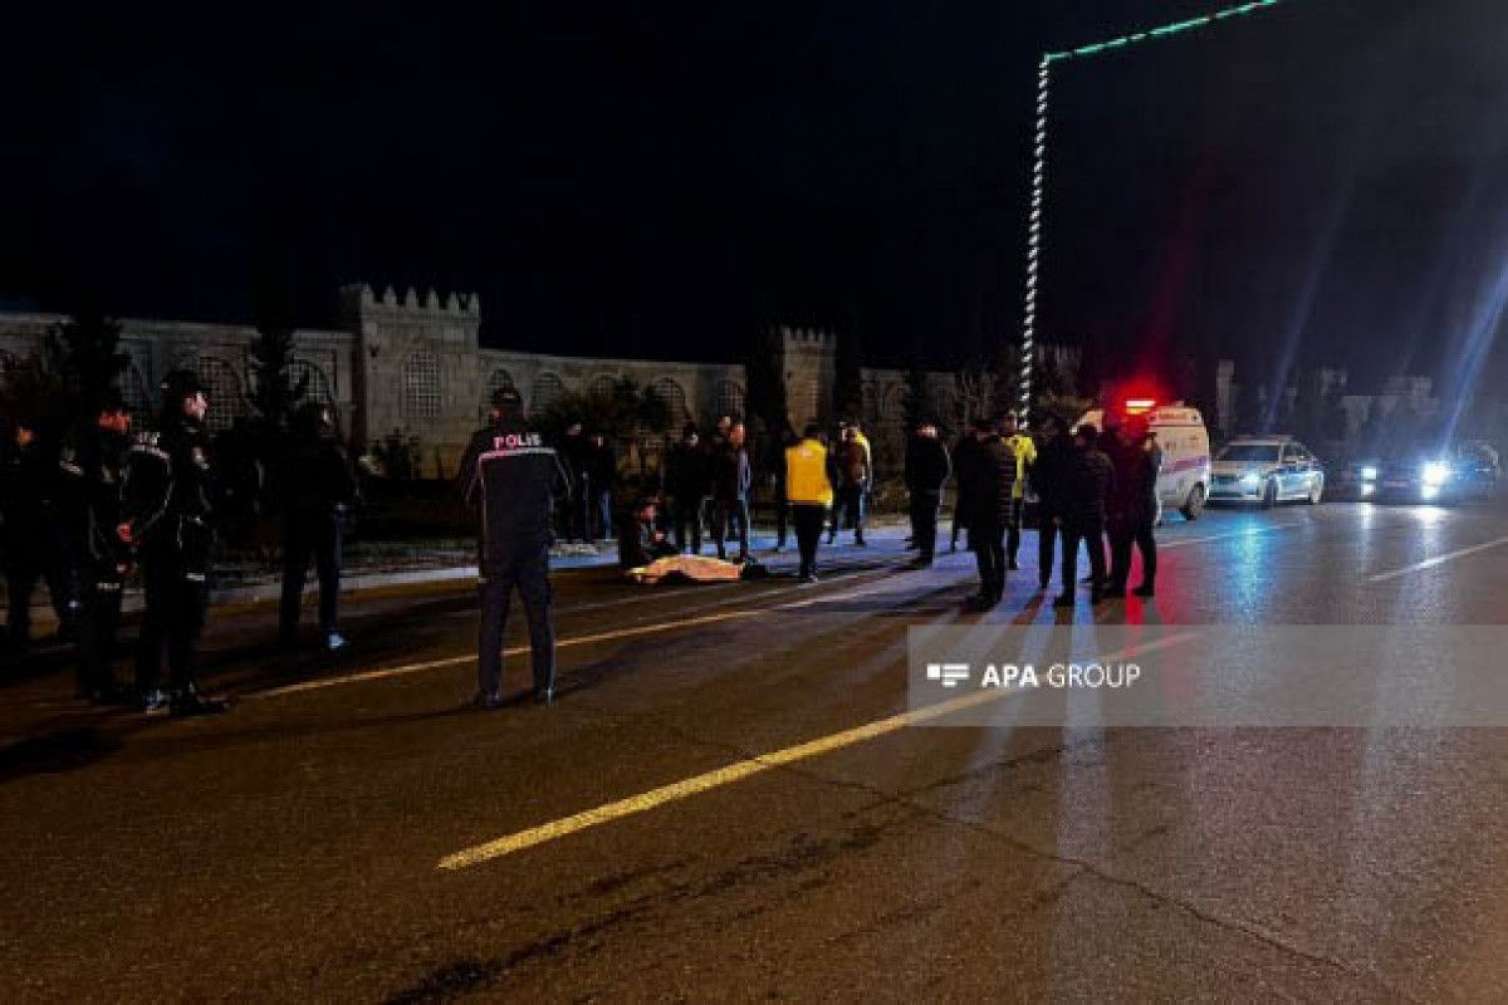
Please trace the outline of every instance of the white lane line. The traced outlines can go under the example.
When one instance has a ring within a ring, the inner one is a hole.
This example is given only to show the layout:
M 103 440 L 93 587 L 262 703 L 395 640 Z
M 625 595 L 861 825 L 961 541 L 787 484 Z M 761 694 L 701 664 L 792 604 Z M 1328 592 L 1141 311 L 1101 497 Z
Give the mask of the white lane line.
M 873 739 L 977 706 L 1012 696 L 1014 691 L 993 688 L 982 690 L 920 709 L 911 710 L 776 751 L 740 760 L 716 769 L 601 806 L 461 850 L 439 860 L 436 867 L 441 870 L 459 870 L 555 840 L 598 825 L 643 812 L 774 769 Z M 1100 657 L 1103 662 L 1173 647 L 1198 637 L 1198 632 L 1189 631 L 1127 648 Z
M 1403 567 L 1367 576 L 1367 582 L 1372 583 L 1388 581 L 1415 572 L 1435 567 L 1459 558 L 1508 544 L 1508 535 L 1487 542 L 1449 552 Z
M 651 624 L 631 626 L 599 633 L 557 640 L 556 647 L 560 649 L 661 633 L 687 627 L 737 620 L 780 610 L 798 609 L 829 601 L 845 599 L 874 590 L 859 589 L 827 594 L 756 608 L 745 608 Z M 476 662 L 475 650 L 464 654 L 415 663 L 305 681 L 245 694 L 242 699 L 271 698 L 408 675 Z M 531 651 L 528 644 L 504 649 L 504 657 L 525 655 Z M 767 591 L 766 596 L 782 594 L 783 590 Z M 881 585 L 890 582 L 882 579 Z

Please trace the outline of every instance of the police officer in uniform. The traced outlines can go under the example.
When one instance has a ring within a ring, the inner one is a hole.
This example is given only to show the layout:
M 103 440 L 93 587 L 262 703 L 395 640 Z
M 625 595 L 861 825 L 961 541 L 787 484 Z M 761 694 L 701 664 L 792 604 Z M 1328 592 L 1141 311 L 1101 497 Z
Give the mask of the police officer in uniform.
M 502 648 L 508 607 L 512 590 L 517 587 L 528 619 L 533 675 L 534 702 L 548 705 L 554 698 L 555 654 L 549 575 L 551 520 L 555 498 L 569 490 L 568 477 L 555 450 L 545 444 L 543 436 L 527 427 L 521 396 L 509 386 L 493 393 L 492 426 L 474 433 L 460 468 L 459 479 L 467 504 L 480 506 L 481 532 L 479 542 L 481 621 L 479 636 L 478 691 L 472 703 L 488 710 L 502 706 Z
M 122 487 L 128 450 L 131 417 L 117 391 L 105 395 L 92 424 L 76 429 L 62 444 L 59 454 L 58 510 L 71 542 L 71 552 L 81 557 L 81 605 L 79 631 L 78 694 L 97 703 L 114 703 L 126 697 L 115 681 L 112 666 L 120 619 L 124 581 L 130 569 L 130 550 L 116 533 L 122 516 Z
M 58 640 L 67 641 L 74 637 L 78 604 L 66 542 L 61 539 L 54 509 L 54 496 L 57 485 L 56 456 L 30 417 L 17 418 L 0 448 L 0 520 L 3 524 L 3 560 L 9 599 L 7 630 L 10 659 L 21 660 L 30 647 L 30 603 L 38 578 L 45 578 L 59 623 Z
M 144 711 L 155 711 L 167 705 L 172 715 L 185 716 L 224 712 L 228 706 L 222 701 L 203 697 L 197 692 L 195 659 L 207 612 L 209 567 L 214 540 L 213 522 L 222 499 L 213 464 L 210 439 L 202 423 L 210 405 L 196 374 L 181 370 L 170 373 L 162 384 L 163 413 L 159 433 L 138 438 L 128 455 L 122 519 L 117 531 L 120 540 L 136 549 L 140 561 L 146 608 L 139 641 L 135 682 Z M 170 691 L 165 697 L 159 687 L 163 648 L 167 649 Z
M 305 575 L 312 556 L 319 581 L 319 622 L 324 648 L 331 652 L 346 646 L 346 639 L 338 632 L 336 619 L 340 577 L 342 539 L 348 512 L 358 499 L 358 486 L 348 454 L 338 438 L 330 406 L 312 403 L 299 410 L 295 426 L 295 440 L 284 462 L 281 481 L 284 508 L 283 539 L 284 566 L 280 610 L 280 643 L 287 648 L 296 642 Z

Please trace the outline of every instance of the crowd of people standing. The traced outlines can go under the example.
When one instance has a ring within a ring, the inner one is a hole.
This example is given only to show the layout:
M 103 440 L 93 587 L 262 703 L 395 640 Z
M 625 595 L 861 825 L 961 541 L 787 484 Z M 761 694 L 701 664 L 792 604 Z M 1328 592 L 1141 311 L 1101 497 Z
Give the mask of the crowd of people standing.
M 1035 438 L 1019 430 L 1016 415 L 1008 413 L 998 420 L 978 417 L 958 440 L 950 456 L 932 420 L 920 422 L 908 446 L 904 476 L 910 499 L 911 545 L 919 551 L 918 567 L 931 566 L 936 549 L 937 519 L 948 478 L 957 480 L 952 533 L 954 550 L 961 530 L 977 560 L 981 588 L 968 602 L 979 610 L 999 604 L 1009 571 L 1017 570 L 1026 498 L 1037 498 L 1039 590 L 1048 590 L 1060 541 L 1062 589 L 1054 604 L 1066 607 L 1074 603 L 1080 549 L 1088 551 L 1092 602 L 1127 593 L 1134 545 L 1142 557 L 1142 579 L 1134 591 L 1141 596 L 1154 595 L 1157 563 L 1154 529 L 1159 513 L 1156 485 L 1162 454 L 1146 422 L 1135 415 L 1111 423 L 1102 431 L 1086 423 L 1069 433 L 1060 419 L 1049 414 Z

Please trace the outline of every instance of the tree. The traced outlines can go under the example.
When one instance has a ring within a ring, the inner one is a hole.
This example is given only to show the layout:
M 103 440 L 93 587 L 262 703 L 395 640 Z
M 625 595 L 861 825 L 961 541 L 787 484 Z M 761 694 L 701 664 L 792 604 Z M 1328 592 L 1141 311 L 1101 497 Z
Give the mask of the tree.
M 996 411 L 998 382 L 996 373 L 980 368 L 973 369 L 965 368 L 955 373 L 954 380 L 958 409 L 957 420 L 962 428 L 966 428 L 974 419 L 992 417 Z
M 1021 348 L 1015 340 L 1006 338 L 999 341 L 987 368 L 991 375 L 992 382 L 990 399 L 984 410 L 992 414 L 999 414 L 1016 409 L 1019 405 L 1020 391 Z M 1034 383 L 1033 394 L 1037 391 Z
M 60 378 L 65 400 L 63 406 L 64 418 L 71 420 L 96 414 L 105 394 L 112 388 L 129 361 L 129 357 L 120 351 L 121 325 L 90 308 L 81 311 L 68 321 L 52 327 L 45 339 L 45 368 Z
M 0 380 L 0 414 L 11 426 L 23 419 L 37 426 L 50 426 L 66 419 L 66 389 L 59 372 L 49 364 L 44 353 L 34 352 L 6 368 Z
M 937 421 L 937 416 L 933 415 L 933 404 L 930 399 L 925 372 L 917 367 L 913 367 L 906 372 L 903 403 L 903 413 L 906 431 L 908 435 L 924 421 Z
M 268 441 L 275 439 L 288 429 L 294 413 L 307 393 L 309 376 L 306 371 L 295 381 L 290 378 L 294 359 L 295 335 L 291 327 L 273 323 L 264 323 L 250 348 L 252 373 L 254 385 L 251 403 L 263 436 Z

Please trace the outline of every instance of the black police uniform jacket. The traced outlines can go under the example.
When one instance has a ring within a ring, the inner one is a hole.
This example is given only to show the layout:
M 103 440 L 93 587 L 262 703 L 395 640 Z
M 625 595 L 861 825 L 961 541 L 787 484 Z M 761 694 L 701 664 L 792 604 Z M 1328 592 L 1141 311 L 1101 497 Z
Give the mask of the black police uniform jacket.
M 501 562 L 548 546 L 553 536 L 551 517 L 556 496 L 569 493 L 568 476 L 555 449 L 546 445 L 540 433 L 523 428 L 500 425 L 474 433 L 457 474 L 466 503 L 481 508 L 481 533 L 479 551 L 482 564 Z
M 214 538 L 214 521 L 224 498 L 212 463 L 211 440 L 200 423 L 179 420 L 165 422 L 162 432 L 140 434 L 128 453 L 123 495 L 122 516 L 130 526 L 132 543 L 145 555 L 175 555 L 189 572 L 202 574 L 208 566 Z
M 106 429 L 93 427 L 78 430 L 66 438 L 59 451 L 57 507 L 69 533 L 87 561 L 98 569 L 113 570 L 129 561 L 129 549 L 118 537 L 116 529 L 123 519 L 123 489 L 131 441 L 129 436 Z

